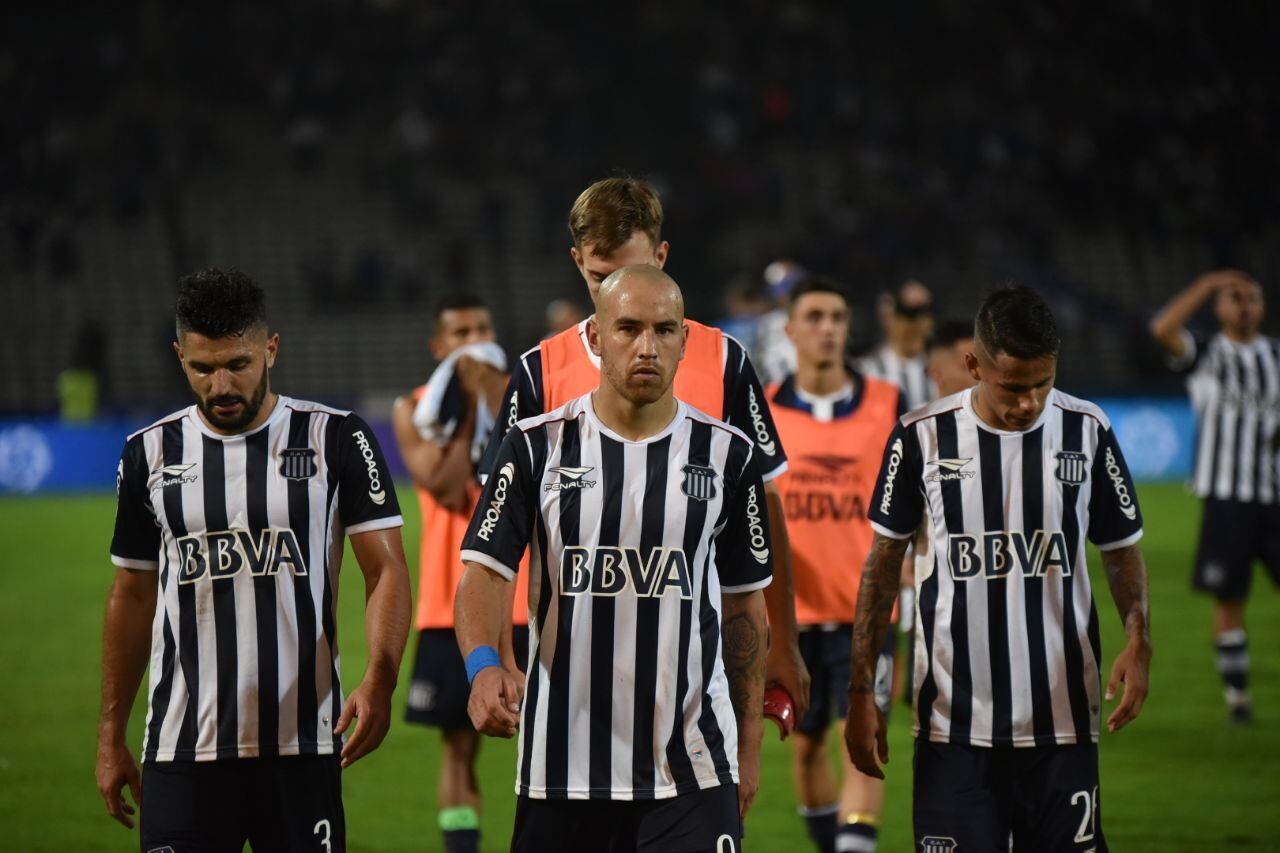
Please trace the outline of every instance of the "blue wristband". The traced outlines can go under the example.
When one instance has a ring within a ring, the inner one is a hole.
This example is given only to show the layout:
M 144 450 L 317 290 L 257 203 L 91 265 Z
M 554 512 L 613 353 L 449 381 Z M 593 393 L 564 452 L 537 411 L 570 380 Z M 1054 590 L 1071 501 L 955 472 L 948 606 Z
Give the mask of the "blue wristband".
M 481 670 L 491 667 L 501 667 L 500 655 L 495 648 L 486 645 L 476 647 L 468 656 L 465 662 L 466 672 L 469 685 Z

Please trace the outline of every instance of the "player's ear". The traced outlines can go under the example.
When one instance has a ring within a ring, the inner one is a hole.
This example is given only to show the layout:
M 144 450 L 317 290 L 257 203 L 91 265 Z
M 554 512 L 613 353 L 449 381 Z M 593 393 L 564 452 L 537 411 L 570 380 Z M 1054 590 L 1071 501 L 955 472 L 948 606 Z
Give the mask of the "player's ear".
M 266 343 L 266 366 L 269 368 L 273 367 L 279 347 L 279 337 L 278 333 L 274 333 L 268 339 Z
M 593 354 L 600 358 L 601 354 L 600 335 L 596 315 L 593 314 L 588 320 L 587 325 L 587 331 L 588 343 Z
M 679 358 L 681 361 L 685 356 L 689 334 L 689 327 L 686 323 L 682 323 L 681 330 L 681 342 Z
M 655 265 L 660 269 L 664 268 L 669 252 L 669 241 L 662 241 L 655 249 L 654 253 Z
M 965 352 L 964 357 L 965 365 L 972 379 L 977 382 L 982 380 L 978 359 L 973 352 Z
M 571 246 L 570 249 L 571 256 L 575 265 L 581 274 L 586 278 L 586 273 L 584 267 L 584 258 L 582 254 L 576 246 Z
M 172 345 L 175 352 L 181 364 L 183 361 L 183 352 L 180 340 L 175 340 Z

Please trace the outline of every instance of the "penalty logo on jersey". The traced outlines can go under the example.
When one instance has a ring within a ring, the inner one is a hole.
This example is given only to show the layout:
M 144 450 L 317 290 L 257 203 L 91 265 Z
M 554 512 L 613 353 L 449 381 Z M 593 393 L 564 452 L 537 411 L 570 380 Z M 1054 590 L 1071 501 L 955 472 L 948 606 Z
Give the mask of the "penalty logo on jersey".
M 714 499 L 717 493 L 715 485 L 716 473 L 714 469 L 705 466 L 691 465 L 684 465 L 683 470 L 685 477 L 681 487 L 684 494 L 697 500 L 708 501 Z
M 303 480 L 311 478 L 319 472 L 315 462 L 315 451 L 310 448 L 288 448 L 281 451 L 280 455 L 282 460 L 280 468 L 281 475 L 290 480 Z
M 1084 453 L 1072 451 L 1061 451 L 1056 454 L 1057 460 L 1055 474 L 1058 480 L 1069 485 L 1082 485 L 1087 478 L 1088 468 L 1088 457 Z

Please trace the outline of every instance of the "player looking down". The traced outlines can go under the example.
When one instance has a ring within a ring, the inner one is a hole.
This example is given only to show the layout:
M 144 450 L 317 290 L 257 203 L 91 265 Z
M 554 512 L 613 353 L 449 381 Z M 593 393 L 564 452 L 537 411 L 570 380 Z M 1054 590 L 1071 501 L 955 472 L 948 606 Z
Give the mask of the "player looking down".
M 469 712 L 478 730 L 496 736 L 520 735 L 516 786 L 518 800 L 512 850 L 740 850 L 741 822 L 758 789 L 766 636 L 763 588 L 770 583 L 772 547 L 755 445 L 741 432 L 677 399 L 672 388 L 688 335 L 680 289 L 655 266 L 639 265 L 616 270 L 602 284 L 587 331 L 589 347 L 601 363 L 597 388 L 544 415 L 520 420 L 505 436 L 465 540 L 462 557 L 468 564 L 457 594 L 457 630 L 472 686 Z M 530 654 L 526 694 L 495 650 L 501 630 L 504 593 L 527 546 L 531 552 L 529 590 Z

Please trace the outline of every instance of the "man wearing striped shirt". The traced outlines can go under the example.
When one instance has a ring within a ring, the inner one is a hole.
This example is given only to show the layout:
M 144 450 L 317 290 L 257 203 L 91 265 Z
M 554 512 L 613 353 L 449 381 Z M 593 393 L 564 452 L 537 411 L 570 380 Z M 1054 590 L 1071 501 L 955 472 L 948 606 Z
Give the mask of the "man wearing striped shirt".
M 1214 597 L 1213 616 L 1218 670 L 1223 681 L 1229 720 L 1238 723 L 1252 722 L 1252 705 L 1248 688 L 1249 665 L 1244 614 L 1255 561 L 1263 561 L 1273 581 L 1280 584 L 1280 469 L 1280 341 L 1259 333 L 1265 310 L 1263 291 L 1258 282 L 1238 270 L 1220 270 L 1203 275 L 1167 304 L 1151 322 L 1152 334 L 1168 354 L 1172 368 L 1185 373 L 1198 428 L 1193 485 L 1195 494 L 1203 500 L 1203 517 L 1192 585 Z M 1199 308 L 1211 299 L 1220 330 L 1211 339 L 1197 339 L 1185 326 Z
M 263 291 L 247 275 L 210 269 L 182 279 L 177 305 L 177 354 L 197 402 L 128 438 L 118 470 L 119 501 L 111 553 L 117 572 L 107 605 L 104 633 L 97 781 L 110 815 L 131 828 L 134 811 L 121 794 L 127 784 L 137 804 L 144 780 L 147 798 L 141 814 L 141 849 L 241 851 L 247 841 L 255 850 L 345 850 L 345 823 L 341 798 L 341 770 L 378 746 L 389 728 L 390 704 L 408 631 L 411 592 L 400 538 L 401 516 L 384 458 L 368 425 L 354 414 L 276 394 L 268 381 L 280 340 L 268 330 Z M 336 615 L 337 584 L 346 536 L 365 577 L 369 662 L 364 679 L 344 701 L 339 681 Z M 142 773 L 125 741 L 127 719 L 149 658 L 150 672 Z
M 672 385 L 688 336 L 680 290 L 659 268 L 642 264 L 617 270 L 602 283 L 588 333 L 592 352 L 601 359 L 598 388 L 546 414 L 520 420 L 505 436 L 465 540 L 461 557 L 468 563 L 456 597 L 458 638 L 472 683 L 469 711 L 478 730 L 508 738 L 520 730 L 513 850 L 712 850 L 728 853 L 740 849 L 741 821 L 758 788 L 766 644 L 765 588 L 771 580 L 772 545 L 756 446 L 741 432 L 675 398 Z M 504 585 L 513 579 L 526 546 L 530 551 L 529 611 L 530 639 L 527 694 L 496 652 L 502 622 Z
M 1100 683 L 1103 660 L 1086 562 L 1085 539 L 1097 545 L 1129 641 L 1111 668 L 1106 699 L 1123 683 L 1123 698 L 1106 722 L 1112 733 L 1136 717 L 1146 696 L 1150 650 L 1146 571 L 1139 544 L 1143 526 L 1133 484 L 1109 422 L 1099 407 L 1053 389 L 1060 338 L 1045 301 L 1026 287 L 1008 287 L 988 295 L 977 315 L 974 347 L 965 360 L 978 385 L 905 415 L 890 437 L 869 512 L 875 535 L 858 593 L 846 744 L 856 767 L 878 777 L 888 757 L 884 720 L 873 699 L 875 665 L 896 595 L 902 555 L 922 521 L 928 518 L 934 558 L 928 570 L 917 574 L 914 813 L 916 844 L 925 851 L 1005 851 L 1087 851 L 1107 850 L 1099 818 L 1097 746 L 1103 698 Z
M 884 344 L 856 361 L 857 369 L 864 374 L 891 382 L 900 388 L 910 409 L 918 408 L 936 397 L 938 392 L 928 373 L 928 359 L 926 348 L 933 331 L 933 299 L 930 290 L 920 282 L 912 280 L 901 285 L 887 301 L 881 319 L 885 336 Z

